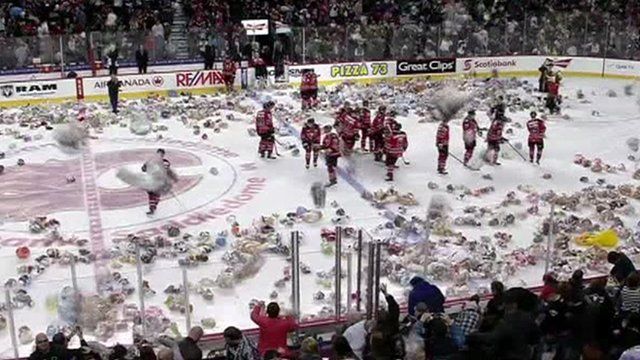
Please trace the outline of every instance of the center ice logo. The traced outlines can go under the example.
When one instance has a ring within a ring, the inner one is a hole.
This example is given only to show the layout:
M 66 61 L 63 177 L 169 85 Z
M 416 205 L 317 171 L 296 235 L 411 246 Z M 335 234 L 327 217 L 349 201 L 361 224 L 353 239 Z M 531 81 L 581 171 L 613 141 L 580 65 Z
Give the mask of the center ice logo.
M 67 160 L 49 160 L 43 163 L 35 164 L 27 164 L 21 167 L 11 166 L 7 168 L 3 177 L 3 190 L 0 194 L 0 218 L 11 219 L 15 221 L 25 221 L 35 217 L 67 211 L 84 211 L 85 207 L 83 195 L 83 188 L 80 165 L 77 159 Z M 141 164 L 150 158 L 155 152 L 151 149 L 134 149 L 99 153 L 95 155 L 96 170 L 98 177 L 126 165 Z M 141 190 L 128 186 L 115 188 L 99 187 L 102 210 L 122 209 L 145 206 L 147 202 L 146 194 Z M 171 160 L 173 165 L 179 173 L 181 167 L 188 167 L 201 165 L 201 160 L 193 154 L 179 150 L 171 150 Z M 182 175 L 172 191 L 177 195 L 183 194 L 200 183 L 203 175 Z M 74 175 L 77 179 L 75 183 L 65 184 L 65 178 L 69 175 Z
M 253 203 L 266 187 L 267 179 L 255 177 L 256 163 L 245 162 L 236 152 L 210 143 L 171 138 L 158 139 L 129 138 L 112 138 L 92 143 L 91 149 L 93 165 L 83 176 L 83 170 L 87 171 L 81 158 L 64 156 L 60 160 L 51 158 L 51 154 L 59 154 L 54 144 L 44 144 L 27 146 L 7 156 L 13 161 L 21 157 L 27 161 L 22 167 L 8 165 L 2 177 L 3 184 L 0 194 L 0 246 L 17 246 L 21 245 L 49 247 L 56 239 L 44 241 L 39 237 L 24 237 L 28 231 L 25 222 L 39 216 L 47 216 L 60 220 L 62 232 L 69 234 L 85 234 L 90 232 L 90 217 L 87 199 L 95 199 L 99 210 L 102 231 L 110 237 L 125 235 L 132 232 L 147 236 L 164 234 L 168 226 L 189 227 L 222 219 L 236 211 Z M 166 156 L 179 176 L 179 182 L 172 188 L 172 194 L 163 195 L 157 216 L 150 220 L 145 214 L 148 204 L 147 193 L 143 190 L 132 187 L 116 178 L 116 171 L 123 167 L 138 168 L 153 155 L 159 146 L 168 151 Z M 67 176 L 75 176 L 75 182 L 67 183 Z M 85 190 L 89 187 L 95 192 L 85 196 Z

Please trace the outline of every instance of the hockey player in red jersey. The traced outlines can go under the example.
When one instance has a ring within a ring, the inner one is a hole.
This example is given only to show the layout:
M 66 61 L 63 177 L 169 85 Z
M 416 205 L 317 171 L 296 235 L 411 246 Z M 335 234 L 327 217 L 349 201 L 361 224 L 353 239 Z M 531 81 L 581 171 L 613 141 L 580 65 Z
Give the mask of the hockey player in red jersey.
M 504 126 L 504 117 L 498 117 L 494 120 L 493 120 L 488 131 L 487 138 L 488 150 L 493 152 L 490 160 L 491 164 L 496 165 L 500 165 L 498 158 L 500 149 L 500 145 L 504 140 L 502 134 Z
M 302 111 L 316 106 L 317 104 L 318 85 L 317 76 L 312 69 L 310 70 L 303 70 L 303 72 L 300 90 L 301 97 L 302 103 Z
M 369 109 L 368 110 L 369 103 L 366 99 L 363 102 L 362 108 L 359 109 L 359 126 L 361 133 L 361 150 L 367 151 L 367 139 L 369 139 L 369 133 L 371 126 L 371 113 Z M 369 149 L 372 150 L 371 142 L 370 140 Z
M 371 149 L 374 153 L 374 161 L 382 161 L 384 142 L 384 132 L 385 120 L 387 116 L 385 106 L 380 106 L 372 122 L 371 127 L 369 132 Z
M 350 156 L 359 137 L 359 120 L 356 113 L 351 108 L 347 102 L 340 111 L 336 119 L 335 125 L 339 135 L 343 143 L 343 155 Z
M 334 133 L 331 125 L 326 125 L 323 127 L 324 133 L 324 137 L 322 141 L 322 148 L 325 154 L 325 159 L 329 176 L 329 182 L 327 185 L 327 187 L 337 184 L 336 168 L 338 163 L 338 159 L 341 155 L 340 150 L 340 139 L 335 131 Z
M 386 137 L 385 146 L 385 164 L 387 168 L 386 181 L 393 181 L 394 177 L 394 172 L 397 160 L 402 157 L 408 146 L 408 140 L 406 134 L 402 129 L 401 123 L 394 123 L 392 132 Z
M 156 152 L 162 161 L 162 165 L 167 172 L 168 178 L 174 183 L 178 181 L 177 175 L 171 170 L 171 165 L 169 161 L 165 157 L 165 149 L 157 149 Z M 160 201 L 161 196 L 161 192 L 157 192 L 147 191 L 148 196 L 148 200 L 149 210 L 146 214 L 150 216 L 154 214 Z M 142 167 L 142 172 L 147 172 L 147 162 Z
M 319 126 L 315 122 L 313 118 L 309 118 L 303 127 L 301 133 L 301 138 L 303 147 L 305 151 L 306 168 L 309 169 L 310 165 L 311 156 L 313 152 L 313 163 L 314 167 L 317 167 L 318 151 L 320 150 L 321 136 L 321 130 Z
M 475 110 L 470 110 L 467 115 L 463 121 L 462 125 L 463 131 L 463 139 L 465 148 L 464 161 L 464 165 L 467 165 L 473 155 L 474 150 L 476 146 L 476 141 L 479 131 L 479 127 L 477 122 L 475 118 Z
M 275 139 L 274 133 L 275 133 L 271 111 L 275 104 L 270 101 L 263 104 L 263 110 L 259 111 L 256 117 L 256 132 L 261 138 L 258 151 L 262 159 L 265 158 L 265 153 L 267 158 L 274 159 L 272 155 Z
M 448 157 L 449 133 L 449 126 L 447 121 L 442 121 L 438 127 L 436 137 L 436 144 L 438 151 L 438 164 L 437 169 L 438 173 L 443 174 L 443 175 L 447 174 L 446 167 L 446 162 Z
M 225 58 L 223 65 L 223 77 L 227 92 L 233 91 L 233 85 L 235 81 L 236 71 L 236 63 L 230 58 Z
M 528 142 L 530 163 L 534 161 L 534 155 L 536 155 L 535 158 L 536 163 L 539 164 L 541 158 L 544 145 L 544 139 L 546 131 L 546 126 L 543 120 L 537 118 L 537 112 L 530 112 L 531 119 L 527 123 L 527 128 L 529 132 Z M 536 148 L 537 150 L 537 156 L 536 153 Z
M 560 103 L 559 89 L 560 83 L 552 80 L 547 82 L 547 88 L 548 92 L 546 102 L 546 106 L 549 110 L 551 114 L 559 113 L 560 111 L 559 103 Z

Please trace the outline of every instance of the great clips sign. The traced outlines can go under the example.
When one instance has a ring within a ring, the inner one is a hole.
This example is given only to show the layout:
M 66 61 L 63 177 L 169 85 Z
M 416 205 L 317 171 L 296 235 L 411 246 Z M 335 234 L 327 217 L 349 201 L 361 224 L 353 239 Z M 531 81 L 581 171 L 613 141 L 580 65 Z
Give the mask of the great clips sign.
M 433 59 L 409 61 L 397 61 L 397 75 L 427 74 L 431 74 L 456 73 L 456 59 L 445 58 L 443 59 Z

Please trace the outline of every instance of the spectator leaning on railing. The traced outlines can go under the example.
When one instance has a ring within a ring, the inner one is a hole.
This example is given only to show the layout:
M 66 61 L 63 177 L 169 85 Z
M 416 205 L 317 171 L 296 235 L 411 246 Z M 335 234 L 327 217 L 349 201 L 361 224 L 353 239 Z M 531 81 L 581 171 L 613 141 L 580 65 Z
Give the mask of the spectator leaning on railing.
M 259 302 L 253 309 L 251 313 L 251 320 L 259 326 L 259 336 L 258 349 L 261 355 L 264 355 L 267 350 L 277 350 L 281 355 L 288 356 L 290 353 L 287 346 L 287 334 L 298 327 L 296 320 L 292 317 L 280 317 L 280 308 L 278 304 L 274 302 L 269 303 L 266 308 L 266 313 L 263 313 L 264 307 L 264 302 Z

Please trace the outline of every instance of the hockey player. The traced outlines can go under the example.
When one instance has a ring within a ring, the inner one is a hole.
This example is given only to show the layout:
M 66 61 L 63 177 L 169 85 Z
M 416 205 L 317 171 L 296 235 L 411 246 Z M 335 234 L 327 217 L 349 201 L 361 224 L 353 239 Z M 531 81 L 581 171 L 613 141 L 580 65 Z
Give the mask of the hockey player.
M 329 176 L 329 183 L 325 186 L 329 187 L 337 184 L 336 168 L 338 163 L 338 159 L 341 155 L 340 150 L 340 139 L 337 134 L 333 129 L 331 125 L 325 125 L 323 128 L 324 133 L 324 137 L 322 141 L 322 148 L 325 153 L 325 159 Z
M 313 118 L 309 118 L 303 127 L 301 133 L 301 138 L 303 147 L 305 151 L 306 169 L 309 169 L 310 165 L 310 160 L 313 152 L 313 166 L 317 168 L 318 153 L 320 149 L 321 137 L 321 130 L 319 126 L 315 122 Z
M 301 83 L 300 91 L 302 102 L 302 110 L 305 110 L 317 106 L 317 101 L 318 85 L 317 76 L 313 70 L 310 70 L 304 70 Z
M 256 132 L 261 138 L 258 151 L 262 159 L 265 158 L 265 153 L 267 158 L 272 159 L 276 159 L 272 155 L 274 147 L 275 137 L 274 135 L 275 131 L 273 123 L 273 119 L 271 111 L 275 105 L 271 100 L 263 104 L 263 110 L 259 111 L 256 117 Z
M 546 101 L 546 106 L 549 110 L 551 114 L 558 113 L 560 112 L 559 101 L 560 103 L 559 90 L 560 85 L 558 80 L 554 78 L 554 79 L 547 82 L 547 87 L 548 93 Z
M 146 214 L 150 216 L 154 214 L 160 201 L 161 196 L 160 192 L 147 191 L 148 196 L 148 200 L 149 210 Z M 156 150 L 156 152 L 160 158 L 163 166 L 166 171 L 168 176 L 171 181 L 176 182 L 178 180 L 176 175 L 170 168 L 171 164 L 165 157 L 165 150 L 161 148 Z M 142 167 L 141 171 L 146 172 L 147 170 L 147 162 Z
M 493 152 L 492 157 L 490 160 L 491 164 L 496 165 L 502 165 L 498 162 L 498 158 L 500 149 L 500 144 L 505 141 L 502 134 L 504 127 L 504 117 L 499 117 L 493 120 L 488 131 L 487 138 L 488 150 Z
M 387 168 L 386 181 L 393 181 L 394 170 L 396 166 L 397 159 L 402 157 L 408 146 L 408 140 L 406 134 L 402 129 L 401 124 L 395 123 L 391 134 L 386 138 L 385 145 L 385 152 L 386 156 L 385 160 L 385 164 Z
M 490 109 L 490 114 L 493 119 L 504 118 L 505 114 L 506 107 L 503 96 L 499 95 L 501 96 L 498 96 L 497 101 Z
M 359 120 L 356 113 L 351 109 L 348 103 L 345 103 L 345 105 L 340 111 L 336 119 L 335 125 L 343 143 L 343 155 L 350 156 L 359 137 Z
M 534 161 L 534 155 L 536 155 L 536 164 L 539 164 L 541 158 L 544 145 L 544 139 L 546 131 L 546 126 L 543 120 L 537 118 L 537 112 L 530 112 L 531 119 L 527 123 L 527 128 L 529 132 L 528 142 L 530 163 Z M 536 153 L 536 148 L 537 150 L 537 156 Z
M 366 100 L 364 100 L 362 106 L 359 110 L 359 126 L 361 133 L 361 151 L 367 151 L 367 139 L 369 139 L 369 133 L 371 126 L 371 114 L 369 108 L 368 110 L 369 102 Z M 369 149 L 372 150 L 371 142 L 370 140 Z
M 478 135 L 479 131 L 479 127 L 477 122 L 475 118 L 475 110 L 470 110 L 467 115 L 463 121 L 462 125 L 463 129 L 463 139 L 465 148 L 464 161 L 464 165 L 468 165 L 468 163 L 472 157 L 474 150 L 476 146 L 476 139 Z
M 224 60 L 223 67 L 223 77 L 227 92 L 229 93 L 233 91 L 233 85 L 235 81 L 236 71 L 236 63 L 229 57 Z
M 437 170 L 439 174 L 445 175 L 447 174 L 446 167 L 446 163 L 448 156 L 449 134 L 449 126 L 447 121 L 442 121 L 438 127 L 436 137 L 436 144 L 438 151 L 438 163 Z
M 551 69 L 550 65 L 545 63 L 537 70 L 540 72 L 539 81 L 539 92 L 547 92 L 547 76 Z
M 384 145 L 384 126 L 385 120 L 387 116 L 387 108 L 384 106 L 380 106 L 376 115 L 371 123 L 371 127 L 369 130 L 369 135 L 371 143 L 375 161 L 382 161 L 382 156 Z
M 372 122 L 369 134 L 372 148 L 371 150 L 374 152 L 374 161 L 382 161 L 384 142 L 384 136 L 383 132 L 385 123 L 386 115 L 386 106 L 380 106 Z

